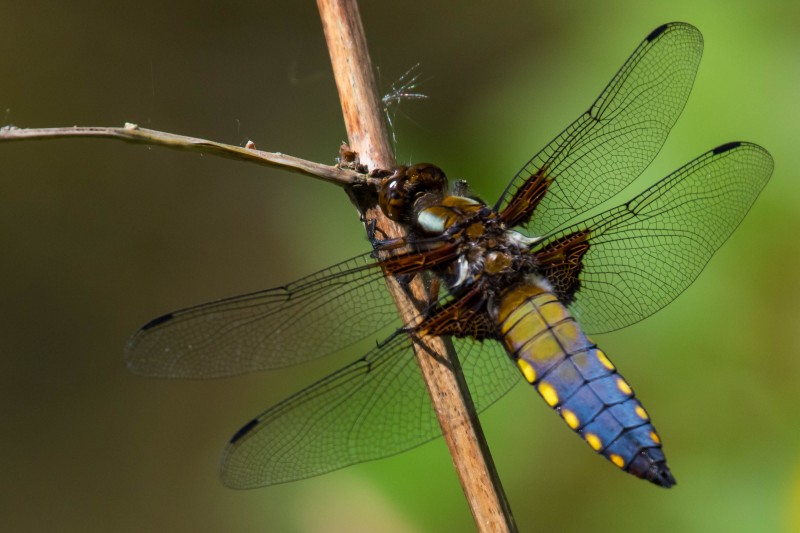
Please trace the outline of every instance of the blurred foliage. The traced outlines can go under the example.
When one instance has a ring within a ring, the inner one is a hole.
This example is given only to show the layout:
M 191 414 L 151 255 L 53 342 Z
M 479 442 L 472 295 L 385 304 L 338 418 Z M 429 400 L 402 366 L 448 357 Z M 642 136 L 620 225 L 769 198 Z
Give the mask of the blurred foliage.
M 519 387 L 481 417 L 521 531 L 800 531 L 800 369 L 798 324 L 800 150 L 793 146 L 800 121 L 800 43 L 798 2 L 633 2 L 411 2 L 362 2 L 362 14 L 383 89 L 419 61 L 426 100 L 403 102 L 396 119 L 399 161 L 432 160 L 491 202 L 522 163 L 587 107 L 641 39 L 658 24 L 681 19 L 701 28 L 707 47 L 692 97 L 666 146 L 638 186 L 651 182 L 709 148 L 730 140 L 750 140 L 768 147 L 776 160 L 776 173 L 742 226 L 683 297 L 651 319 L 600 339 L 654 416 L 679 485 L 667 492 L 620 473 L 590 452 L 526 387 Z M 286 282 L 367 249 L 363 232 L 344 194 L 332 187 L 296 176 L 200 156 L 94 140 L 0 144 L 0 314 L 0 393 L 4 424 L 0 517 L 13 531 L 466 531 L 473 525 L 443 443 L 438 441 L 408 453 L 302 482 L 248 492 L 225 490 L 216 479 L 215 460 L 227 437 L 253 414 L 345 362 L 340 359 L 274 373 L 210 382 L 154 381 L 127 374 L 119 354 L 126 338 L 140 323 L 167 310 Z M 0 121 L 21 126 L 120 125 L 124 122 L 238 144 L 252 138 L 258 147 L 331 163 L 345 135 L 318 17 L 313 2 L 78 2 L 0 2 Z

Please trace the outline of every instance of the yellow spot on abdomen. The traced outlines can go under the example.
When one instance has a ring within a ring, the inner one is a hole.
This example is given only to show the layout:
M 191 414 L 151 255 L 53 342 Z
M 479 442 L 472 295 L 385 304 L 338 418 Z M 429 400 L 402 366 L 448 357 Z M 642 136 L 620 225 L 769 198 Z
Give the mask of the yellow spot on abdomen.
M 659 444 L 661 443 L 660 438 L 655 431 L 651 431 L 650 434 L 651 439 L 657 444 Z
M 616 454 L 612 454 L 608 457 L 614 464 L 620 468 L 622 468 L 625 466 L 625 462 L 623 458 L 620 456 Z
M 556 391 L 553 386 L 546 382 L 539 383 L 538 390 L 539 392 L 549 406 L 553 407 L 558 404 L 559 400 L 558 395 Z
M 598 359 L 604 367 L 611 371 L 615 370 L 613 363 L 609 360 L 603 351 L 599 349 L 596 349 L 596 354 Z
M 626 395 L 630 395 L 632 394 L 632 390 L 630 386 L 624 381 L 621 377 L 617 379 L 617 386 L 620 391 L 624 394 Z
M 534 368 L 526 361 L 522 359 L 518 359 L 517 364 L 526 380 L 530 383 L 534 383 L 536 379 L 536 374 Z
M 570 410 L 566 409 L 562 409 L 561 414 L 563 418 L 569 427 L 574 430 L 578 428 L 580 424 L 578 417 Z
M 602 443 L 599 437 L 593 433 L 587 433 L 583 436 L 587 442 L 595 451 L 599 451 L 602 447 Z
M 641 405 L 637 405 L 635 409 L 635 413 L 642 419 L 646 421 L 649 419 L 649 416 L 645 410 Z

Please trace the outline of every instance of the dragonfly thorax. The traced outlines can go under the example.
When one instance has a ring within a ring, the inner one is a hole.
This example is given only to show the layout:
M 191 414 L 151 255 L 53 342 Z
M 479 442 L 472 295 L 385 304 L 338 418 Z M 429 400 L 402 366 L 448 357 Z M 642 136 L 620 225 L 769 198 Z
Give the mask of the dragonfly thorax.
M 380 186 L 379 197 L 380 207 L 389 218 L 404 225 L 409 234 L 409 244 L 435 248 L 447 245 L 455 252 L 448 263 L 434 269 L 444 280 L 452 291 L 478 286 L 486 296 L 496 292 L 495 286 L 515 284 L 536 270 L 534 255 L 529 252 L 531 245 L 537 241 L 511 229 L 498 213 L 479 198 L 467 195 L 468 188 L 465 182 L 456 182 L 450 189 L 445 174 L 440 168 L 427 162 L 407 167 L 401 167 Z
M 414 227 L 409 229 L 422 240 L 438 237 L 444 242 L 457 243 L 457 259 L 439 272 L 452 289 L 478 286 L 485 295 L 493 293 L 497 284 L 514 284 L 535 270 L 535 257 L 528 252 L 531 240 L 508 228 L 495 211 L 478 199 L 452 195 L 438 199 L 438 203 L 417 209 L 414 218 Z

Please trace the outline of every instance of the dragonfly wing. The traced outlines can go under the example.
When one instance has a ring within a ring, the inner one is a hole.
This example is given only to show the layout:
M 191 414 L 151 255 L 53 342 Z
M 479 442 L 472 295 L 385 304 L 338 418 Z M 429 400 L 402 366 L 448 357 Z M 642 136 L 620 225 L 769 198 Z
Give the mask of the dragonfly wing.
M 670 23 L 657 28 L 637 48 L 589 109 L 529 161 L 512 180 L 501 197 L 496 207 L 501 210 L 501 217 L 511 226 L 526 225 L 533 236 L 546 235 L 586 211 L 615 195 L 641 174 L 658 153 L 685 105 L 692 87 L 703 49 L 702 35 L 695 27 L 684 23 Z
M 370 254 L 364 254 L 311 275 L 286 286 L 209 303 L 173 312 L 151 321 L 134 334 L 125 348 L 125 357 L 128 367 L 135 373 L 160 377 L 201 378 L 228 376 L 254 371 L 288 366 L 326 355 L 366 337 L 380 328 L 398 320 L 396 310 L 386 290 L 383 273 Z
M 223 453 L 221 475 L 225 484 L 239 489 L 276 484 L 314 476 L 350 465 L 393 455 L 420 445 L 442 434 L 431 406 L 429 397 L 416 362 L 410 338 L 403 334 L 374 349 L 361 358 L 274 406 L 247 424 L 233 437 Z M 481 343 L 467 339 L 453 339 L 477 409 L 482 411 L 507 392 L 518 380 L 518 374 L 498 342 Z
M 773 169 L 773 159 L 766 150 L 754 143 L 734 142 L 717 147 L 677 170 L 626 203 L 552 235 L 533 251 L 541 260 L 543 273 L 550 279 L 556 293 L 569 304 L 587 332 L 600 333 L 622 328 L 647 317 L 668 304 L 693 282 L 713 255 L 738 226 L 770 177 Z
M 453 339 L 453 340 L 476 410 L 480 413 L 492 405 L 506 394 L 520 381 L 520 373 L 517 367 L 511 360 L 502 344 L 493 340 L 478 341 L 470 338 Z

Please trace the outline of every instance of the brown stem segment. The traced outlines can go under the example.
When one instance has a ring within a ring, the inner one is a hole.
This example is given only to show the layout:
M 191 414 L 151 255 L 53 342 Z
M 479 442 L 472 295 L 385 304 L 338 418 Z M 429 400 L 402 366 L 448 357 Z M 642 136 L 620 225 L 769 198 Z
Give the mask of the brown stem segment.
M 210 155 L 215 155 L 293 172 L 330 182 L 343 187 L 361 185 L 373 180 L 351 170 L 320 164 L 284 154 L 257 150 L 253 147 L 241 147 L 198 138 L 142 128 L 134 124 L 129 123 L 122 127 L 84 127 L 20 128 L 9 126 L 0 128 L 0 142 L 20 140 L 37 140 L 70 137 L 82 137 L 109 138 L 132 143 L 152 145 Z
M 516 531 L 516 526 L 485 440 L 457 358 L 450 342 L 440 337 L 423 336 L 414 340 L 417 359 L 464 492 L 479 531 Z M 382 117 L 371 64 L 356 0 L 317 0 L 339 94 L 351 149 L 359 154 L 360 161 L 371 169 L 392 169 L 395 163 Z M 387 282 L 403 319 L 407 323 L 419 315 L 412 302 L 426 301 L 425 288 L 418 278 L 409 284 L 408 295 L 393 278 Z M 391 238 L 402 235 L 403 229 L 388 220 L 377 208 L 365 212 L 367 219 L 375 219 L 376 229 Z
M 389 143 L 385 126 L 382 117 L 376 87 L 364 32 L 356 1 L 349 0 L 319 0 L 317 2 L 330 55 L 335 79 L 339 94 L 349 141 L 351 148 L 359 154 L 361 161 L 371 169 L 392 169 L 395 165 L 394 156 Z

